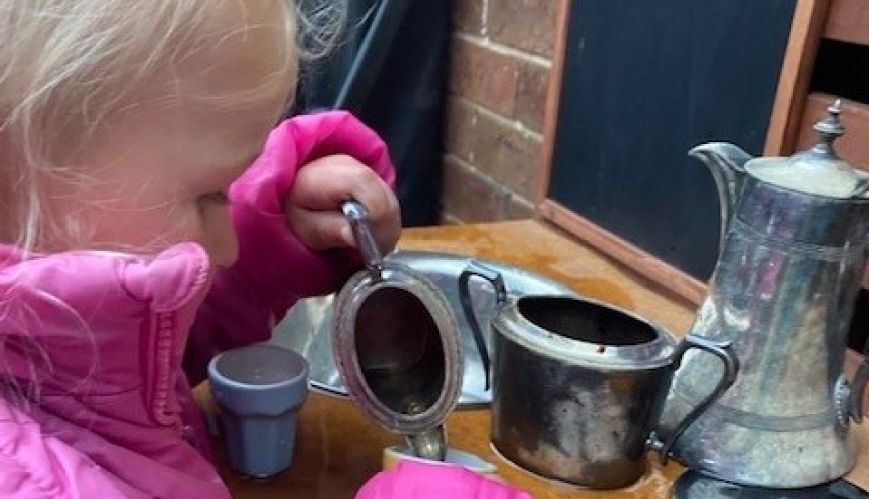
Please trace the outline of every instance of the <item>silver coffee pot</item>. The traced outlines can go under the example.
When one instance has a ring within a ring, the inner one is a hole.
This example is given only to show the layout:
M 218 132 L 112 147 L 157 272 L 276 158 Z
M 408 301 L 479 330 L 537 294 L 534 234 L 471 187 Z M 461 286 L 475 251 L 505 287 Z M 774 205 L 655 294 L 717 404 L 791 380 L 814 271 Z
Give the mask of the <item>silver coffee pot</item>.
M 713 173 L 720 197 L 722 222 L 720 254 L 705 298 L 690 334 L 733 345 L 741 366 L 736 382 L 686 429 L 673 448 L 674 457 L 687 466 L 725 480 L 746 485 L 783 488 L 807 487 L 842 477 L 855 465 L 856 445 L 849 420 L 861 421 L 862 394 L 869 374 L 869 365 L 865 360 L 851 384 L 842 373 L 848 330 L 867 259 L 867 229 L 869 225 L 869 176 L 849 166 L 837 156 L 832 143 L 845 132 L 839 120 L 839 101 L 828 109 L 828 117 L 814 126 L 821 138 L 817 146 L 788 158 L 772 157 L 754 158 L 730 143 L 708 143 L 693 148 L 689 155 L 701 159 Z M 721 363 L 704 352 L 688 351 L 666 398 L 661 426 L 676 428 L 681 418 L 704 399 L 721 377 Z

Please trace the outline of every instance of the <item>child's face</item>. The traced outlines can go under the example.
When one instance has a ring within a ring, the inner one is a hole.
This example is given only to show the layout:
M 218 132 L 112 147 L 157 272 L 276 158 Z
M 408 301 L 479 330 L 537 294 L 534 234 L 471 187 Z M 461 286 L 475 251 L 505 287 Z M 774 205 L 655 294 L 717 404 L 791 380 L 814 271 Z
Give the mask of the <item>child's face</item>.
M 283 55 L 287 41 L 280 25 L 279 3 L 248 0 L 243 2 L 214 2 L 227 5 L 218 16 L 239 19 L 241 4 L 246 4 L 249 26 L 264 26 L 225 39 L 218 49 L 193 55 L 177 68 L 177 92 L 167 98 L 164 85 L 141 91 L 137 105 L 119 114 L 75 163 L 84 165 L 88 179 L 78 186 L 54 186 L 55 212 L 78 214 L 82 227 L 70 227 L 81 231 L 90 248 L 153 252 L 182 241 L 195 241 L 204 245 L 214 265 L 229 266 L 237 256 L 237 241 L 229 216 L 225 192 L 258 155 L 269 131 L 280 117 L 295 82 L 295 67 L 288 67 Z M 244 105 L 238 106 L 238 93 L 246 91 L 254 97 L 243 97 Z M 230 94 L 236 95 L 221 103 L 220 98 Z

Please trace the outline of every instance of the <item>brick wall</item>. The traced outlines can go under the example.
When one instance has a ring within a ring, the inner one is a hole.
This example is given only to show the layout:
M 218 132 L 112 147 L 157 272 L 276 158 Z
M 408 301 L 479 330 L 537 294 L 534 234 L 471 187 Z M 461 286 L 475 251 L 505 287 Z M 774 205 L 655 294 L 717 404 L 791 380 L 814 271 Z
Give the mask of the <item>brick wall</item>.
M 444 160 L 443 217 L 447 222 L 477 222 L 531 217 L 533 210 L 537 175 L 540 167 L 544 110 L 556 28 L 557 0 L 453 0 L 455 15 L 452 44 Z

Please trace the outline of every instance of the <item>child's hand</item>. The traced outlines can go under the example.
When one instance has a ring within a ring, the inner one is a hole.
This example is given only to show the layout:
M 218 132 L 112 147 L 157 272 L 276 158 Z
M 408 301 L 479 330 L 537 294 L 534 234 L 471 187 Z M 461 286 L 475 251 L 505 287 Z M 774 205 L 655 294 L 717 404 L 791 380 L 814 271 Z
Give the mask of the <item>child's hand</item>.
M 393 250 L 401 231 L 399 204 L 391 189 L 372 169 L 353 158 L 345 155 L 332 155 L 313 161 L 300 168 L 286 203 L 285 210 L 290 227 L 302 243 L 314 250 L 355 246 L 352 229 L 340 211 L 340 204 L 351 199 L 362 204 L 368 210 L 370 226 L 383 254 Z

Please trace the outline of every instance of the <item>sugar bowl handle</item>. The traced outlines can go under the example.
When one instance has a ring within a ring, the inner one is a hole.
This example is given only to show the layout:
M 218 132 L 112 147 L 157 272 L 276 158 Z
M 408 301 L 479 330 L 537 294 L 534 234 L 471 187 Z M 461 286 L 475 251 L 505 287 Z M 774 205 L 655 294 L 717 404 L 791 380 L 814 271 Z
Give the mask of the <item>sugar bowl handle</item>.
M 471 277 L 477 276 L 486 280 L 493 286 L 496 296 L 496 307 L 499 308 L 507 302 L 507 293 L 503 278 L 497 271 L 472 259 L 466 268 L 459 276 L 459 296 L 464 313 L 473 333 L 475 342 L 481 358 L 481 362 L 485 377 L 485 390 L 490 390 L 490 358 L 479 320 L 476 316 L 471 298 L 470 285 Z
M 724 366 L 725 370 L 719 382 L 715 388 L 701 403 L 694 407 L 670 433 L 665 440 L 661 440 L 656 430 L 652 430 L 647 441 L 647 447 L 659 453 L 661 464 L 667 463 L 671 449 L 683 432 L 709 407 L 718 400 L 729 387 L 735 382 L 739 368 L 738 358 L 733 352 L 729 342 L 717 342 L 710 339 L 689 334 L 678 345 L 670 372 L 675 373 L 678 369 L 686 352 L 690 349 L 695 348 L 711 353 L 720 359 Z

